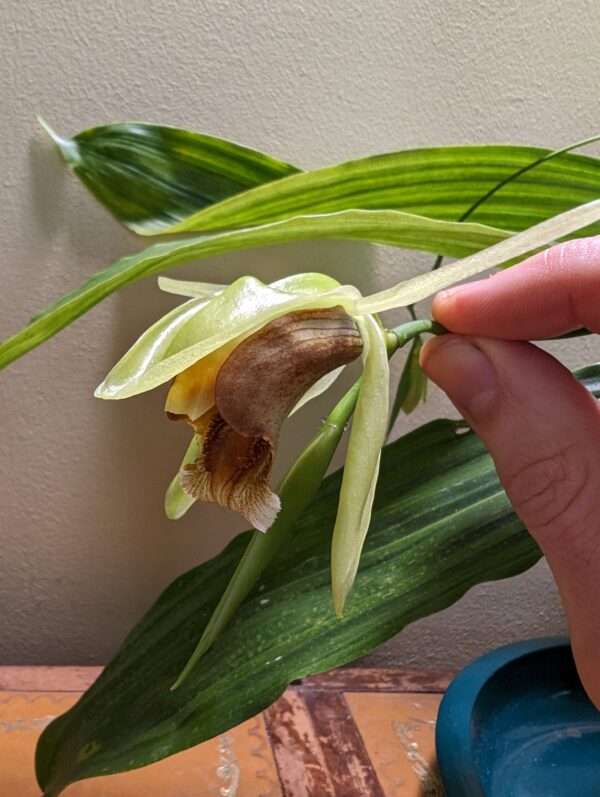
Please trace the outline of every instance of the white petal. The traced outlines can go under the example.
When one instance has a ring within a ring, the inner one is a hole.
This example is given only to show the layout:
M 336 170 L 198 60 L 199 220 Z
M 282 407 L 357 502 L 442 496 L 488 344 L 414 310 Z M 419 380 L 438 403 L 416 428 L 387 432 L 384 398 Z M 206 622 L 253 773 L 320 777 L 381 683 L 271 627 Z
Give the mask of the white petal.
M 193 298 L 210 298 L 225 289 L 228 284 L 220 284 L 191 281 L 178 280 L 162 276 L 158 276 L 158 285 L 159 289 L 166 293 Z
M 336 612 L 341 615 L 345 601 L 354 581 L 358 567 L 360 556 L 371 518 L 371 510 L 377 479 L 381 449 L 385 441 L 389 408 L 389 366 L 383 331 L 376 319 L 371 316 L 355 318 L 365 343 L 364 367 L 360 390 L 351 430 L 340 492 L 338 509 L 332 540 L 332 589 Z
M 331 290 L 340 286 L 339 282 L 333 278 L 319 273 L 302 273 L 283 278 L 274 282 L 270 283 L 269 287 L 290 293 L 303 294 L 307 293 L 311 294 Z M 227 287 L 227 283 L 221 284 L 182 280 L 178 280 L 161 276 L 158 279 L 158 286 L 162 291 L 172 294 L 195 298 L 202 297 L 209 298 L 221 292 Z

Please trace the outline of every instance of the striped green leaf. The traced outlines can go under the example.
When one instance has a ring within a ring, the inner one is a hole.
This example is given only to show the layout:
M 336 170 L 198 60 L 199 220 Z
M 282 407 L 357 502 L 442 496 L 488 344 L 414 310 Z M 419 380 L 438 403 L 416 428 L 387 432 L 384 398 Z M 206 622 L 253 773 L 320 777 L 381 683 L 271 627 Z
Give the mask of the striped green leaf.
M 294 218 L 257 227 L 194 237 L 156 244 L 139 253 L 119 259 L 109 267 L 97 273 L 82 285 L 39 314 L 19 332 L 0 344 L 0 369 L 48 339 L 118 289 L 143 277 L 157 274 L 182 263 L 232 251 L 309 239 L 346 239 L 363 240 L 460 257 L 480 250 L 508 237 L 508 232 L 476 224 L 438 221 L 397 211 L 348 211 L 339 213 Z
M 516 172 L 523 171 L 518 180 L 506 183 L 498 194 L 489 197 L 471 218 L 477 222 L 505 229 L 520 230 L 576 205 L 598 198 L 600 186 L 600 160 L 565 152 L 542 163 L 552 151 L 534 147 L 503 145 L 462 146 L 409 150 L 377 155 L 298 174 L 295 167 L 222 139 L 172 128 L 132 123 L 110 125 L 84 131 L 68 141 L 52 134 L 68 162 L 92 192 L 121 221 L 142 235 L 189 231 L 202 232 L 260 225 L 297 215 L 330 213 L 351 209 L 394 209 L 444 220 L 460 220 L 474 203 Z
M 201 231 L 252 226 L 274 221 L 294 215 L 335 212 L 350 209 L 394 209 L 442 220 L 457 220 L 483 195 L 513 172 L 548 152 L 537 148 L 505 146 L 467 146 L 411 150 L 375 156 L 296 175 L 233 197 L 200 211 L 170 228 L 169 232 Z M 492 196 L 471 215 L 470 220 L 504 229 L 521 230 L 574 206 L 596 199 L 600 194 L 600 159 L 565 153 L 540 165 Z
M 118 220 L 140 234 L 158 233 L 205 207 L 262 184 L 288 176 L 298 171 L 295 167 L 257 151 L 220 138 L 175 128 L 136 122 L 115 124 L 88 129 L 69 139 L 61 138 L 42 122 L 71 168 L 98 200 L 108 208 Z
M 237 538 L 222 554 L 175 580 L 131 634 L 114 660 L 74 708 L 52 723 L 43 733 L 37 750 L 37 774 L 46 797 L 55 797 L 72 781 L 141 767 L 219 734 L 270 705 L 292 680 L 342 664 L 365 654 L 414 620 L 452 604 L 477 582 L 510 576 L 531 566 L 541 554 L 514 514 L 498 482 L 491 460 L 474 434 L 459 434 L 453 421 L 435 421 L 384 449 L 374 514 L 355 586 L 341 621 L 335 618 L 330 594 L 329 549 L 341 474 L 326 479 L 318 496 L 296 527 L 294 538 L 270 566 L 256 592 L 245 601 L 235 619 L 176 692 L 168 690 L 186 662 L 249 540 L 246 534 Z

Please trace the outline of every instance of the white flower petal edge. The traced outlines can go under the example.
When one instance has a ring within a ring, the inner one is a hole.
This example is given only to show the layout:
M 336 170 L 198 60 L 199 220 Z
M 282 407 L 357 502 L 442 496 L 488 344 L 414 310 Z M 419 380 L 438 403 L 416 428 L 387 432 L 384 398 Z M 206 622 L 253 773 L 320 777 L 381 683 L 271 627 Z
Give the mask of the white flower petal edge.
M 332 587 L 335 610 L 338 615 L 342 614 L 346 598 L 352 586 L 358 567 L 360 556 L 369 525 L 379 466 L 380 453 L 385 441 L 389 408 L 389 366 L 383 330 L 377 320 L 371 316 L 358 316 L 355 320 L 361 332 L 365 346 L 363 356 L 364 366 L 360 390 L 352 424 L 345 462 L 338 507 L 332 542 Z
M 496 267 L 548 245 L 561 238 L 600 220 L 600 200 L 596 200 L 562 213 L 475 254 L 439 269 L 408 280 L 390 289 L 373 294 L 358 301 L 356 309 L 358 313 L 375 313 L 416 303 L 455 283 L 489 269 Z

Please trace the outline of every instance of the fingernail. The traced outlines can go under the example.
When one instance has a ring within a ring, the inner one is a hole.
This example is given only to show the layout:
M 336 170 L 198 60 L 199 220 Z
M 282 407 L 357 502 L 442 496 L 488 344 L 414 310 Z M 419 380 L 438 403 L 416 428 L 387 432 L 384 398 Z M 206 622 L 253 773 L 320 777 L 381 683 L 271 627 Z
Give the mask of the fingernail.
M 446 392 L 452 401 L 466 417 L 476 420 L 488 414 L 497 393 L 498 385 L 497 375 L 494 366 L 482 349 L 471 339 L 456 335 L 444 335 L 427 341 L 421 352 L 420 363 L 430 379 Z
M 448 300 L 455 294 L 460 290 L 460 287 L 452 287 L 443 290 L 437 293 L 436 297 L 439 301 L 443 302 Z
M 432 315 L 437 321 L 438 317 L 438 314 L 442 314 L 447 310 L 453 299 L 460 289 L 459 287 L 452 287 L 438 292 L 434 297 L 432 305 Z

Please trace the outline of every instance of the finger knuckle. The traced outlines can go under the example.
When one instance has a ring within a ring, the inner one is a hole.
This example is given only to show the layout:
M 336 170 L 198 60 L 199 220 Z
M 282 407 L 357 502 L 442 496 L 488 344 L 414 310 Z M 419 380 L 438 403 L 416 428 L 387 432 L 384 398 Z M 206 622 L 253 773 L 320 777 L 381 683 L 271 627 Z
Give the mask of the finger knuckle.
M 579 456 L 577 447 L 572 446 L 557 451 L 527 463 L 515 472 L 508 480 L 506 486 L 507 492 L 522 520 L 532 533 L 547 533 L 559 534 L 580 524 L 585 513 L 585 503 L 583 499 L 589 480 L 589 472 L 585 458 Z

